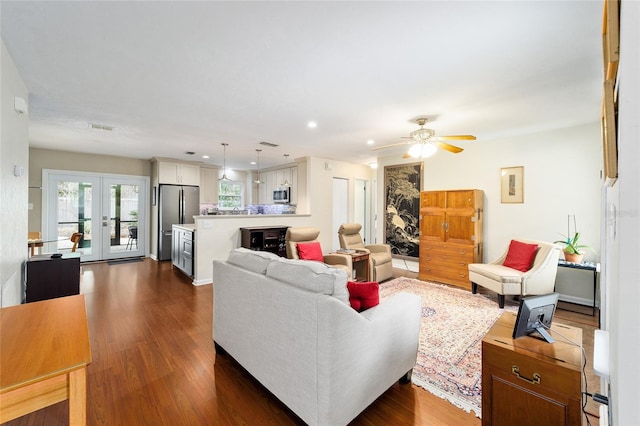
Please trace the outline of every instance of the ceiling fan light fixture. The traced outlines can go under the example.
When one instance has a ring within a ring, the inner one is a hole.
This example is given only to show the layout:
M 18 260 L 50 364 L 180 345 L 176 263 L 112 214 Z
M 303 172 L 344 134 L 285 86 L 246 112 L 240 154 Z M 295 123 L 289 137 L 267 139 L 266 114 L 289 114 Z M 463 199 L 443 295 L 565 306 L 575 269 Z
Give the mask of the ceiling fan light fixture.
M 433 155 L 437 150 L 437 146 L 432 143 L 423 143 L 419 144 L 414 144 L 409 150 L 407 154 L 413 158 L 427 158 Z
M 421 128 L 419 129 L 414 131 L 410 133 L 410 136 L 414 139 L 419 142 L 423 142 L 423 143 L 427 141 L 435 134 L 434 130 L 425 128 Z

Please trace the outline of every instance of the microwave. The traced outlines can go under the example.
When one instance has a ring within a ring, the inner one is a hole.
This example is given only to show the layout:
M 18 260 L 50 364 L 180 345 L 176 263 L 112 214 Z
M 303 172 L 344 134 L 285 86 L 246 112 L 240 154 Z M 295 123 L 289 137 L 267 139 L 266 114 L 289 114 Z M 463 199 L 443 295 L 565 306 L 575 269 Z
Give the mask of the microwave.
M 284 188 L 282 189 L 277 189 L 273 190 L 273 202 L 279 204 L 288 204 L 290 201 L 289 195 L 290 193 L 290 189 L 288 188 Z

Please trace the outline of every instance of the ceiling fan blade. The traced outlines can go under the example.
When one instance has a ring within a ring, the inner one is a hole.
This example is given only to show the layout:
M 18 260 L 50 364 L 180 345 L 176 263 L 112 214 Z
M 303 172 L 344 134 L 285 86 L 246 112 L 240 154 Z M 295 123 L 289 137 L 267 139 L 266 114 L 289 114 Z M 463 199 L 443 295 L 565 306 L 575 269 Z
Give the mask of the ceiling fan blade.
M 476 140 L 476 137 L 472 135 L 450 135 L 448 136 L 435 136 L 430 139 L 434 140 Z
M 400 143 L 396 143 L 378 147 L 375 147 L 370 150 L 374 151 L 389 148 L 399 146 L 410 144 L 412 143 L 410 142 L 398 142 Z
M 453 153 L 459 153 L 463 151 L 463 149 L 453 145 L 448 144 L 441 142 L 434 142 L 436 143 L 438 147 Z

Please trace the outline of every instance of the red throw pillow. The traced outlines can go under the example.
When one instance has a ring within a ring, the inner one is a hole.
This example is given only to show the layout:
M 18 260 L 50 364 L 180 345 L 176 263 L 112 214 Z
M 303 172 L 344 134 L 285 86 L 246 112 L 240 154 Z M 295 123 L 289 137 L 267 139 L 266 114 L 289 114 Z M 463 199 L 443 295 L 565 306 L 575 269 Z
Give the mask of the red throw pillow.
M 351 305 L 356 311 L 361 312 L 379 304 L 379 286 L 377 282 L 354 282 L 348 281 L 347 286 L 349 293 L 349 301 Z
M 322 262 L 324 262 L 324 258 L 322 252 L 321 246 L 319 242 L 311 242 L 309 243 L 297 243 L 297 247 L 298 253 L 299 258 L 303 260 L 312 260 Z
M 538 244 L 530 244 L 512 240 L 506 257 L 502 265 L 508 267 L 524 272 L 525 272 L 531 269 L 538 248 Z

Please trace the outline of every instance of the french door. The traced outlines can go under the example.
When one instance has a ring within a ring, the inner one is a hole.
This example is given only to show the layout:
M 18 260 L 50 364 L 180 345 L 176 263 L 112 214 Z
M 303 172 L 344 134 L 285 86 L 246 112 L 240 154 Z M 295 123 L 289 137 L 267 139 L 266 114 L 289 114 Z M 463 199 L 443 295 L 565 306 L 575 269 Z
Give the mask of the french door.
M 42 233 L 45 244 L 45 252 L 70 252 L 72 244 L 70 238 L 73 233 L 78 232 L 83 234 L 76 251 L 80 253 L 82 261 L 90 261 L 143 256 L 146 254 L 146 237 L 148 230 L 146 208 L 148 204 L 149 178 L 133 176 L 91 174 L 93 173 L 43 170 L 43 196 Z

